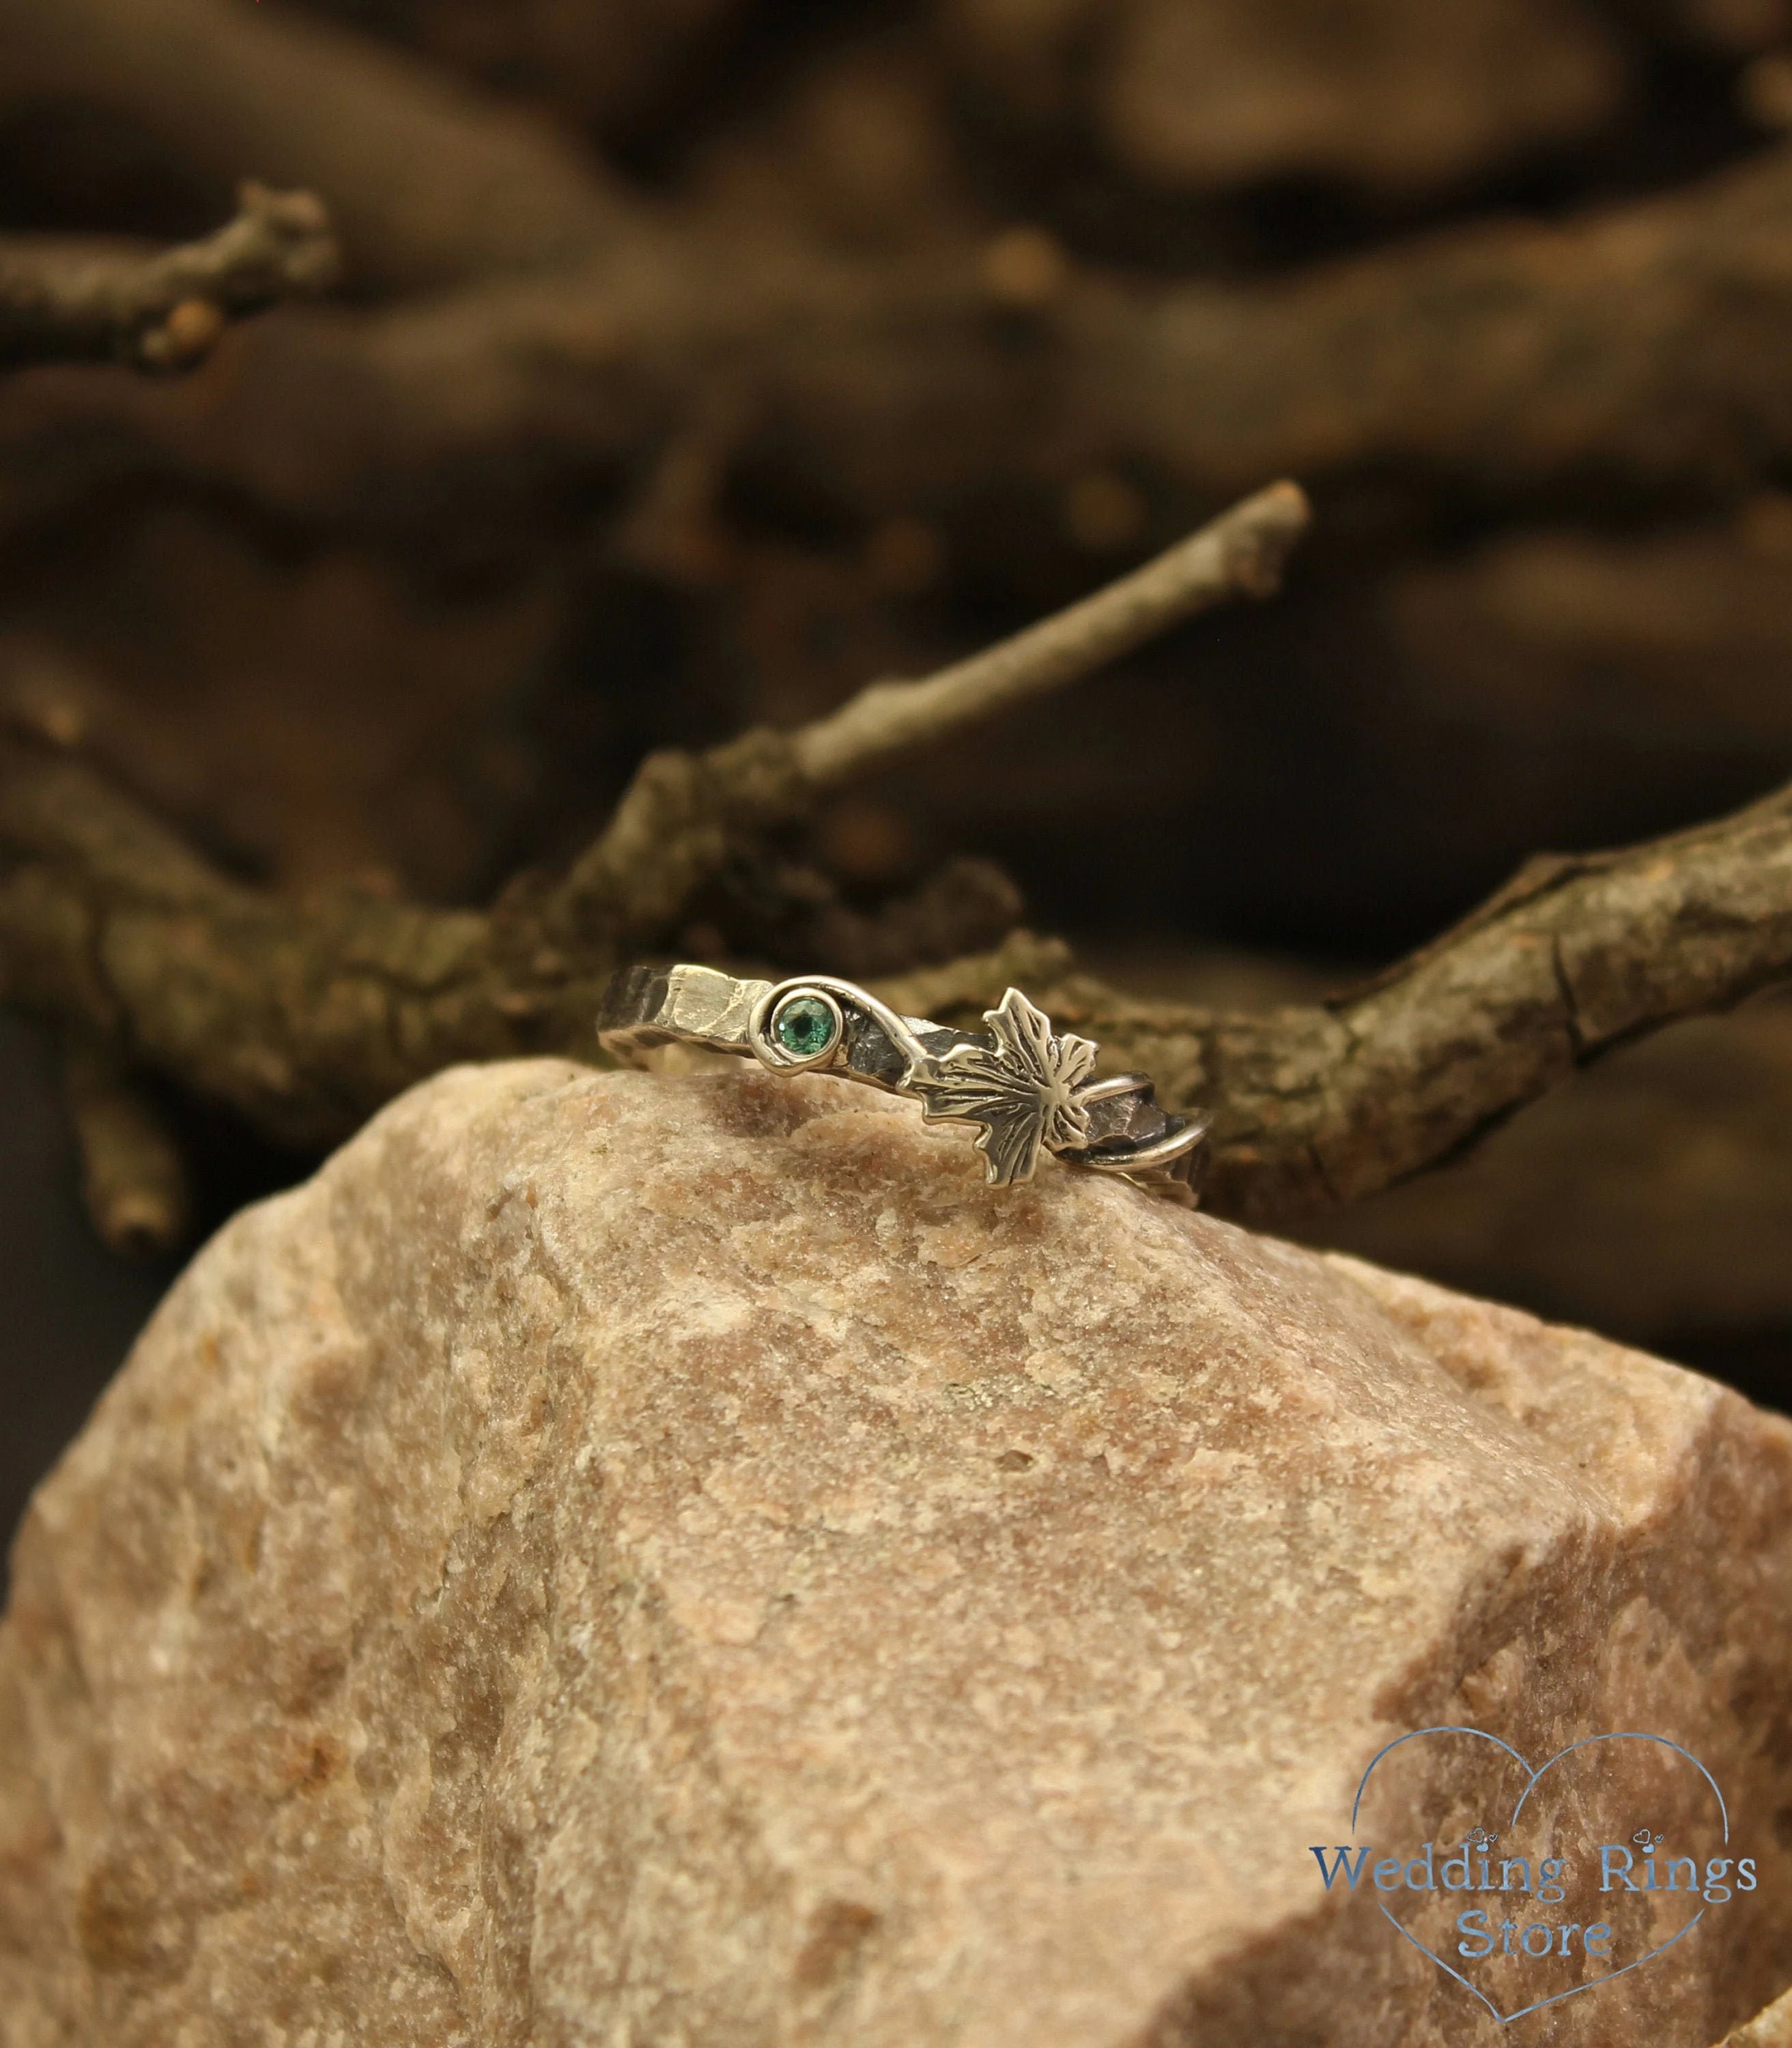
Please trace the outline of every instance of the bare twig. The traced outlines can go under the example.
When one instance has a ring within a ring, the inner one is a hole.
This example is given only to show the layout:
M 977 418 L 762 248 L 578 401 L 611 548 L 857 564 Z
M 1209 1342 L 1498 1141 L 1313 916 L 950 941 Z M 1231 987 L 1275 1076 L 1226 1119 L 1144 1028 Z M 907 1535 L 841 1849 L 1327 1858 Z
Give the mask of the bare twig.
M 1371 983 L 1329 1002 L 1251 1017 L 1136 1002 L 1073 972 L 1062 950 L 1018 936 L 995 955 L 960 961 L 885 989 L 906 1010 L 948 1020 L 972 1017 L 1015 981 L 1125 1065 L 1154 1072 L 1170 1104 L 1211 1107 L 1216 1120 L 1215 1206 L 1260 1220 L 1366 1195 L 1435 1162 L 1604 1049 L 1681 1016 L 1724 1007 L 1792 972 L 1792 787 L 1728 819 L 1627 851 L 1536 862 L 1472 918 Z M 664 879 L 665 848 L 643 828 L 626 844 L 609 834 L 604 916 L 570 914 L 562 891 L 514 892 L 490 913 L 437 911 L 348 890 L 289 904 L 224 880 L 80 762 L 31 743 L 0 742 L 0 995 L 131 1065 L 235 1108 L 270 1137 L 321 1150 L 408 1084 L 456 1061 L 549 1049 L 594 1057 L 592 1017 L 602 981 L 621 958 L 673 941 L 685 899 L 634 881 L 630 861 Z M 686 885 L 752 820 L 781 817 L 807 793 L 800 735 L 751 735 L 709 757 L 661 757 Z M 944 729 L 991 704 L 990 692 L 930 699 Z M 917 727 L 900 719 L 883 730 L 914 744 Z M 1271 494 L 1265 503 L 1292 522 L 1294 504 Z M 870 743 L 851 756 L 859 765 L 882 756 Z M 1034 648 L 1063 644 L 1049 627 Z
M 1229 593 L 1265 590 L 1306 520 L 1300 492 L 1286 485 L 1262 494 L 1171 556 L 986 658 L 890 692 L 880 700 L 927 706 L 925 723 L 903 713 L 850 751 L 828 747 L 813 778 L 802 763 L 809 733 L 751 732 L 701 757 L 664 754 L 646 762 L 609 828 L 559 889 L 513 892 L 490 913 L 437 912 L 347 889 L 293 905 L 227 882 L 83 763 L 30 739 L 0 742 L 0 994 L 81 1039 L 238 1109 L 262 1131 L 297 1146 L 327 1146 L 409 1083 L 456 1060 L 553 1048 L 595 1053 L 592 1020 L 603 981 L 624 960 L 673 939 L 693 898 L 733 852 L 799 811 L 813 793 L 904 746 L 958 730 L 1027 688 L 1058 685 L 1158 626 Z M 1003 893 L 973 875 L 957 929 L 981 927 Z M 923 893 L 905 913 L 943 930 L 956 921 Z M 875 958 L 875 933 L 859 931 L 858 949 Z
M 874 683 L 832 715 L 812 724 L 795 739 L 797 763 L 809 786 L 819 790 L 859 774 L 911 747 L 928 743 L 1088 674 L 1185 619 L 1242 594 L 1263 598 L 1277 592 L 1286 559 L 1311 520 L 1310 507 L 1298 486 L 1285 480 L 1252 497 L 1132 574 L 1000 645 L 922 681 Z
M 84 250 L 53 242 L 0 242 L 0 363 L 114 358 L 148 368 L 184 367 L 204 358 L 222 336 L 229 317 L 250 312 L 284 297 L 314 294 L 328 289 L 337 275 L 337 254 L 324 207 L 308 192 L 275 193 L 251 182 L 242 188 L 238 217 L 206 239 L 150 256 Z
M 242 169 L 316 193 L 328 208 L 357 283 L 435 287 L 481 274 L 573 262 L 602 250 L 611 216 L 595 164 L 529 118 L 460 88 L 420 63 L 294 10 L 239 6 L 205 0 L 0 0 L 0 43 L 7 52 L 6 91 L 13 97 L 62 96 L 130 112 L 179 160 L 214 177 L 234 179 Z
M 109 1053 L 87 1045 L 70 1048 L 64 1054 L 64 1087 L 80 1154 L 83 1200 L 99 1235 L 111 1248 L 133 1258 L 166 1254 L 181 1244 L 189 1225 L 189 1202 L 184 1164 L 173 1135 L 141 1089 L 133 1085 Z
M 760 830 L 801 813 L 813 797 L 915 747 L 935 743 L 1015 704 L 1077 680 L 1179 621 L 1239 595 L 1267 596 L 1278 588 L 1283 566 L 1311 517 L 1299 487 L 1283 481 L 1251 497 L 1139 570 L 991 650 L 921 681 L 875 682 L 834 713 L 792 735 L 754 731 L 697 758 L 669 751 L 646 762 L 604 833 L 571 870 L 557 902 L 558 914 L 569 921 L 600 921 L 623 943 L 644 941 L 664 928 L 726 858 L 731 834 Z

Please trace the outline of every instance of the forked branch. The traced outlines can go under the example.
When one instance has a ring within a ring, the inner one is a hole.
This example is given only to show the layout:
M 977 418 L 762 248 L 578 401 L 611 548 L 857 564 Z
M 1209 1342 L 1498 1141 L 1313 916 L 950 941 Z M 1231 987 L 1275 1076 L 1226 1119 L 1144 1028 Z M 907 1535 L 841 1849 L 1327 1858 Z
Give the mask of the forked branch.
M 673 943 L 693 899 L 730 855 L 799 814 L 813 794 L 904 747 L 952 732 L 1022 695 L 1062 685 L 1153 631 L 1224 597 L 1266 592 L 1308 517 L 1300 492 L 1288 484 L 1261 494 L 1136 575 L 983 657 L 913 684 L 876 686 L 829 719 L 795 734 L 754 731 L 702 757 L 662 754 L 646 762 L 609 828 L 558 888 L 510 893 L 490 912 L 437 911 L 344 888 L 298 904 L 241 886 L 208 867 L 83 761 L 29 737 L 0 741 L 0 996 L 49 1021 L 69 1038 L 233 1107 L 277 1142 L 321 1150 L 410 1083 L 455 1061 L 550 1049 L 595 1055 L 592 1021 L 601 985 L 618 964 Z
M 409 1084 L 456 1061 L 550 1051 L 595 1057 L 592 1020 L 602 982 L 619 962 L 673 944 L 692 896 L 733 845 L 796 814 L 817 789 L 1072 676 L 1207 601 L 1266 588 L 1305 520 L 1299 494 L 1282 487 L 1257 497 L 1156 565 L 989 654 L 913 685 L 879 686 L 797 734 L 752 733 L 708 755 L 650 760 L 610 828 L 560 889 L 512 893 L 489 913 L 433 910 L 347 889 L 294 903 L 242 887 L 215 872 L 83 763 L 30 740 L 0 740 L 0 995 L 126 1070 L 144 1069 L 235 1109 L 277 1141 L 321 1150 Z M 1474 917 L 1370 984 L 1328 1003 L 1247 1016 L 1137 1002 L 1074 972 L 1063 948 L 1018 934 L 999 953 L 929 971 L 884 989 L 904 1010 L 947 1021 L 973 1017 L 1014 981 L 1127 1066 L 1152 1072 L 1172 1107 L 1206 1106 L 1215 1115 L 1214 1207 L 1261 1220 L 1367 1194 L 1435 1162 L 1606 1048 L 1683 1015 L 1725 1007 L 1792 972 L 1792 788 L 1728 819 L 1627 851 L 1537 863 Z

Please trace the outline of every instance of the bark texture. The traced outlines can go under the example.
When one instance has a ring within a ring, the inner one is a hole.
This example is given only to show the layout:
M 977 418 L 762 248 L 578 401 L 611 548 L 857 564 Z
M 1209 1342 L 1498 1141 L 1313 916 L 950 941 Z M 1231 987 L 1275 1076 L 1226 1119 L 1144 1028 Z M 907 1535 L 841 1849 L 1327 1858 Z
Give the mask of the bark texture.
M 282 298 L 316 296 L 335 283 L 339 270 L 337 252 L 324 207 L 308 192 L 277 193 L 252 184 L 244 187 L 238 218 L 202 242 L 149 257 L 17 242 L 0 242 L 0 366 L 110 358 L 150 370 L 188 367 L 204 359 L 223 336 L 229 318 L 260 309 Z
M 1213 1205 L 1259 1220 L 1365 1196 L 1445 1158 L 1600 1052 L 1677 1018 L 1726 1007 L 1792 973 L 1792 790 L 1708 827 L 1618 853 L 1537 862 L 1472 919 L 1362 990 L 1256 1016 L 1137 1002 L 1075 972 L 1065 950 L 1018 937 L 995 953 L 910 975 L 881 991 L 908 1013 L 972 1022 L 1013 982 L 1104 1049 L 1114 1068 L 1152 1072 L 1168 1105 L 1215 1115 Z M 0 756 L 0 921 L 7 1000 L 83 1034 L 239 1114 L 281 1142 L 321 1150 L 411 1083 L 456 1061 L 551 1049 L 593 1057 L 595 1003 L 608 974 L 629 956 L 603 928 L 568 917 L 552 886 L 514 890 L 489 913 L 434 910 L 349 887 L 285 902 L 223 879 L 82 766 L 12 742 Z

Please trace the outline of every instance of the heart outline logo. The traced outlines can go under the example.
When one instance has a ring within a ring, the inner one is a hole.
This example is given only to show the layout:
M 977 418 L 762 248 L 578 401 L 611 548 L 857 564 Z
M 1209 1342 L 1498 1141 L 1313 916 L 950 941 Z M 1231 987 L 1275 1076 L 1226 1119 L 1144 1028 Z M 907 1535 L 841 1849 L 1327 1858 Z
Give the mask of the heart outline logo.
M 1529 1774 L 1507 1826 L 1514 1827 L 1538 1782 L 1561 1760 L 1582 1749 L 1604 1743 L 1634 1740 L 1653 1743 L 1678 1754 L 1692 1763 L 1707 1782 L 1717 1802 L 1725 1847 L 1730 1840 L 1728 1809 L 1720 1787 L 1702 1762 L 1683 1747 L 1664 1737 L 1639 1731 L 1616 1732 L 1588 1737 L 1564 1747 L 1534 1768 L 1521 1752 L 1486 1731 L 1459 1724 L 1444 1724 L 1410 1732 L 1386 1745 L 1366 1767 L 1352 1804 L 1350 1832 L 1355 1836 L 1362 1802 L 1374 1771 L 1386 1756 L 1409 1741 L 1437 1734 L 1463 1733 L 1495 1744 Z M 1406 1939 L 1484 2005 L 1498 2025 L 1503 2026 L 1552 2004 L 1594 1989 L 1641 1966 L 1671 1948 L 1697 1926 L 1707 1909 L 1703 1906 L 1672 1936 L 1627 1964 L 1507 2014 L 1503 2014 L 1484 1992 L 1429 1949 L 1378 1900 L 1378 1910 Z

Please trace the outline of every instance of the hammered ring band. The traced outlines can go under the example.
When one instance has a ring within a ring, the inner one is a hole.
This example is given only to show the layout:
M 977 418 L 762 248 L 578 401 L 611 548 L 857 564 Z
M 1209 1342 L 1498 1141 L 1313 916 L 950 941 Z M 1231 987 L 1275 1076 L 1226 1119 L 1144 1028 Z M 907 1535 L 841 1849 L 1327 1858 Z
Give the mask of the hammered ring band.
M 599 1041 L 609 1053 L 629 1064 L 656 1048 L 676 1043 L 754 1059 L 774 1073 L 824 1072 L 919 1100 L 925 1120 L 976 1125 L 988 1183 L 1003 1187 L 1030 1179 L 1044 1151 L 1085 1170 L 1121 1176 L 1152 1192 L 1193 1205 L 1205 1162 L 1207 1123 L 1160 1108 L 1150 1078 L 1137 1072 L 1095 1079 L 1096 1044 L 1075 1034 L 1054 1033 L 1048 1016 L 1013 987 L 985 1017 L 983 1031 L 965 1031 L 899 1014 L 864 989 L 840 978 L 818 975 L 774 982 L 735 977 L 703 965 L 626 968 L 611 978 L 599 1011 Z

